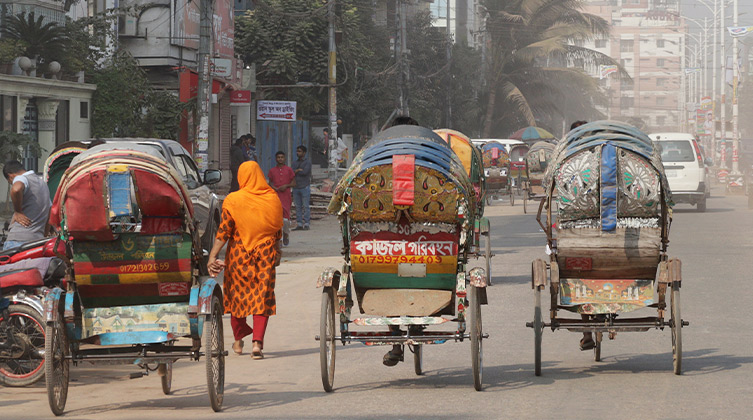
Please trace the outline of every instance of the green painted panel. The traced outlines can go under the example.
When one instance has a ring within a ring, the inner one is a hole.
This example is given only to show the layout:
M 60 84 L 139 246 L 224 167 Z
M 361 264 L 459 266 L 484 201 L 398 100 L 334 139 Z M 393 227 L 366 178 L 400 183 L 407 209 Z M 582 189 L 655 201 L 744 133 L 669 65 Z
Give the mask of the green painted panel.
M 449 290 L 455 290 L 456 284 L 456 274 L 427 274 L 426 277 L 400 277 L 396 274 L 378 273 L 368 273 L 360 272 L 358 273 L 353 273 L 354 282 L 357 287 L 370 288 L 393 289 L 426 289 Z

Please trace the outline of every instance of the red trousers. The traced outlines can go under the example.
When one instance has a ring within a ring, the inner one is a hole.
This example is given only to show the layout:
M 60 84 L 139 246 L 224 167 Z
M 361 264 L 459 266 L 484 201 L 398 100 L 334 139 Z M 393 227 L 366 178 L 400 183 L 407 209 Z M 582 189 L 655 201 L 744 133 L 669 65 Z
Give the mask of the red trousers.
M 246 317 L 238 318 L 231 315 L 231 326 L 235 340 L 239 340 L 253 333 L 252 340 L 263 343 L 265 333 L 269 317 L 262 315 L 253 315 L 253 329 L 248 325 Z

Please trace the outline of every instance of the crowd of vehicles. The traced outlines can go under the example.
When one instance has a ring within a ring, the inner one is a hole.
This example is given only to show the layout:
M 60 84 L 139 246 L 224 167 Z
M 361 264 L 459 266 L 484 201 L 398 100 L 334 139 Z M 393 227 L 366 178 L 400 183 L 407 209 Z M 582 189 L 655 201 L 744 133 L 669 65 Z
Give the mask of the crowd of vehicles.
M 625 124 L 601 120 L 575 128 L 560 141 L 474 140 L 455 130 L 431 130 L 414 126 L 397 126 L 379 133 L 366 144 L 338 183 L 328 209 L 341 222 L 343 266 L 323 271 L 316 282 L 322 290 L 319 334 L 321 379 L 324 391 L 333 392 L 337 344 L 392 345 L 384 361 L 388 366 L 412 353 L 414 374 L 422 375 L 425 345 L 469 341 L 474 389 L 483 388 L 483 343 L 489 334 L 483 329 L 481 307 L 488 304 L 486 288 L 491 285 L 491 225 L 483 213 L 494 197 L 522 197 L 524 214 L 532 201 L 546 239 L 549 260 L 533 260 L 531 283 L 535 297 L 533 321 L 526 325 L 534 330 L 534 373 L 540 376 L 543 331 L 565 329 L 593 336 L 594 360 L 600 361 L 604 336 L 613 339 L 621 331 L 671 330 L 674 373 L 682 372 L 682 320 L 680 304 L 681 262 L 667 255 L 673 202 L 689 203 L 704 211 L 708 192 L 707 167 L 711 165 L 692 135 L 680 133 L 645 134 Z M 90 149 L 91 141 L 58 146 L 45 167 L 45 179 L 56 180 L 51 222 L 57 229 L 57 236 L 0 253 L 0 383 L 10 386 L 30 385 L 45 375 L 50 407 L 55 416 L 65 412 L 71 367 L 84 362 L 138 365 L 140 377 L 157 371 L 165 394 L 171 393 L 172 364 L 180 359 L 205 360 L 210 404 L 215 411 L 221 410 L 224 392 L 224 359 L 222 287 L 207 275 L 205 257 L 218 227 L 222 201 L 208 187 L 220 181 L 219 170 L 200 173 L 187 151 L 174 141 L 153 139 L 104 139 Z M 625 314 L 643 308 L 655 308 L 657 316 L 630 318 Z M 543 308 L 541 294 L 550 288 L 549 311 Z M 472 267 L 472 258 L 482 258 L 482 267 Z M 561 316 L 566 311 L 581 317 Z M 113 324 L 114 318 L 130 321 Z

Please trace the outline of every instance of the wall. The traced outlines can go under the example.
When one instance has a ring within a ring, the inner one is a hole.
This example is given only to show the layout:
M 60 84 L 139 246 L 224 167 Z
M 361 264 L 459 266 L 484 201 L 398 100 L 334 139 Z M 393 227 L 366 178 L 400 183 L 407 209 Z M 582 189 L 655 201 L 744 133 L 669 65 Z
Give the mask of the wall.
M 288 165 L 296 158 L 295 153 L 296 147 L 302 144 L 310 150 L 310 123 L 306 121 L 285 122 L 281 121 L 257 121 L 256 125 L 257 153 L 257 160 L 265 174 L 275 165 L 275 155 L 277 151 L 283 151 L 286 155 Z

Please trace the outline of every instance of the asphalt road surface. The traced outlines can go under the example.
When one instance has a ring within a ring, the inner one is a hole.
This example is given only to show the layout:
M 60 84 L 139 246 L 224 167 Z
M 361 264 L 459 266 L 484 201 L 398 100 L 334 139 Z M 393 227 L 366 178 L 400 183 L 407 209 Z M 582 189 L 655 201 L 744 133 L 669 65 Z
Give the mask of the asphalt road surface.
M 520 199 L 512 209 L 506 201 L 497 202 L 486 211 L 493 228 L 493 286 L 488 289 L 489 305 L 482 307 L 484 329 L 490 336 L 484 343 L 484 388 L 480 393 L 473 389 L 470 342 L 425 346 L 423 376 L 415 376 L 410 359 L 392 368 L 381 365 L 385 347 L 368 347 L 353 344 L 337 347 L 334 393 L 322 391 L 317 340 L 321 291 L 315 288 L 316 277 L 326 266 L 341 266 L 341 240 L 336 218 L 313 222 L 311 231 L 295 232 L 278 273 L 277 288 L 278 314 L 270 321 L 265 344 L 265 360 L 252 360 L 249 354 L 227 357 L 224 410 L 214 414 L 209 406 L 203 362 L 181 361 L 175 364 L 172 395 L 163 396 L 157 375 L 128 380 L 135 367 L 82 365 L 71 368 L 71 381 L 65 418 L 80 419 L 370 418 L 587 419 L 659 418 L 663 419 L 750 418 L 753 405 L 753 342 L 750 312 L 753 290 L 749 266 L 753 263 L 753 211 L 747 210 L 745 196 L 724 196 L 714 193 L 704 214 L 687 205 L 676 206 L 670 236 L 669 255 L 683 260 L 682 315 L 691 324 L 683 330 L 683 376 L 673 375 L 670 329 L 618 334 L 614 341 L 604 340 L 601 362 L 593 362 L 593 352 L 578 350 L 579 333 L 544 330 L 542 377 L 533 376 L 533 331 L 524 325 L 533 318 L 533 294 L 530 284 L 531 260 L 544 257 L 545 238 L 532 214 L 524 215 Z M 43 382 L 30 388 L 0 388 L 0 419 L 51 418 Z M 225 343 L 228 350 L 233 340 L 228 322 L 225 318 Z M 652 316 L 657 311 L 646 309 L 634 314 Z

